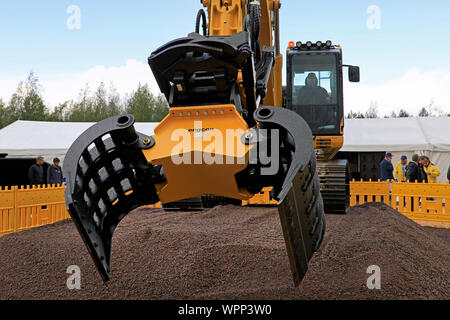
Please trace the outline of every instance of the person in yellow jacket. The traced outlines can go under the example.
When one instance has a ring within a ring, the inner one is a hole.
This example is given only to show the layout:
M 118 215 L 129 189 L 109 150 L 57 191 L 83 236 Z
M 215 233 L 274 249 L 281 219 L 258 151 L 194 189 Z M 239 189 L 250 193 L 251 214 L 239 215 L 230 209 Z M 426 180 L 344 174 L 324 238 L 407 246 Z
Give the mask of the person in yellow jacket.
M 408 160 L 407 156 L 402 155 L 404 156 L 401 157 L 401 161 L 398 162 L 394 170 L 394 177 L 397 182 L 406 182 L 406 168 L 408 164 Z
M 424 169 L 426 173 L 428 176 L 428 183 L 437 183 L 437 179 L 440 175 L 440 171 L 439 168 L 432 164 L 429 157 L 425 157 Z

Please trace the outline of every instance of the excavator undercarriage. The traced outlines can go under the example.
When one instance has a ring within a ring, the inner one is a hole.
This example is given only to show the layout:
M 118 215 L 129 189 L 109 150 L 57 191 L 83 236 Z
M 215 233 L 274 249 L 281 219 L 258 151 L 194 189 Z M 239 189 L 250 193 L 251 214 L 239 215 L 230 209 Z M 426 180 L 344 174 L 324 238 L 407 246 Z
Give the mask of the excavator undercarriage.
M 113 234 L 117 226 L 126 215 L 136 208 L 161 202 L 168 207 L 180 201 L 190 202 L 195 210 L 195 200 L 201 196 L 247 200 L 266 187 L 273 187 L 273 196 L 279 203 L 279 213 L 295 285 L 299 285 L 307 270 L 309 260 L 319 248 L 325 234 L 325 217 L 311 129 L 299 114 L 278 105 L 266 105 L 282 93 L 275 90 L 281 87 L 281 74 L 276 74 L 276 62 L 281 60 L 276 46 L 266 45 L 268 37 L 259 36 L 259 17 L 278 16 L 278 1 L 241 1 L 244 7 L 236 6 L 237 1 L 202 1 L 210 9 L 220 7 L 223 14 L 235 9 L 242 14 L 242 30 L 232 34 L 210 36 L 217 21 L 211 20 L 217 13 L 210 15 L 207 31 L 203 28 L 203 36 L 197 32 L 171 42 L 154 51 L 149 58 L 149 64 L 160 88 L 170 105 L 169 115 L 159 124 L 152 136 L 135 132 L 133 115 L 116 116 L 98 123 L 89 129 L 76 140 L 66 156 L 64 171 L 68 182 L 66 201 L 69 212 L 103 279 L 108 282 L 111 271 L 111 247 Z M 195 29 L 200 30 L 199 17 Z

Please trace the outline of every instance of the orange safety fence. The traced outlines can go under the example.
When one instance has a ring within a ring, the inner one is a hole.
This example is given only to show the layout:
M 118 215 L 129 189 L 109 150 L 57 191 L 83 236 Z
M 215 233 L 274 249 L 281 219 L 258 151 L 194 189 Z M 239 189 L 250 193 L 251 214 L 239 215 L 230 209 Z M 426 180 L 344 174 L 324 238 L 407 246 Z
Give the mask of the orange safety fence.
M 254 205 L 277 205 L 278 203 L 276 200 L 271 197 L 271 194 L 272 188 L 264 188 L 261 193 L 257 194 L 252 198 L 246 201 L 243 201 L 242 204 L 243 206 Z
M 353 181 L 350 185 L 350 205 L 354 206 L 372 202 L 383 202 L 413 220 L 417 220 L 439 222 L 450 222 L 450 184 L 434 184 L 412 183 L 384 182 L 360 181 Z
M 144 208 L 149 209 L 162 208 L 162 204 L 159 202 L 153 205 L 146 205 L 141 208 Z
M 372 202 L 383 202 L 413 220 L 418 220 L 444 222 L 450 222 L 450 184 L 389 183 L 391 182 L 353 181 L 350 185 L 350 205 L 354 206 Z M 27 187 L 0 188 L 0 237 L 7 234 L 22 231 L 71 218 L 65 207 L 65 200 L 64 196 L 65 186 L 37 187 Z M 271 188 L 267 188 L 251 199 L 243 202 L 243 205 L 276 205 L 277 203 L 270 195 Z M 161 204 L 159 203 L 144 208 L 161 208 Z
M 35 186 L 0 188 L 0 237 L 4 235 L 50 224 L 51 224 L 71 218 L 65 207 L 65 186 L 57 186 L 53 185 L 48 187 L 40 186 Z M 144 208 L 161 208 L 161 202 L 154 205 L 144 206 Z
M 23 186 L 22 187 L 0 188 L 0 237 L 7 234 L 18 232 L 68 219 L 70 217 L 65 207 L 64 186 L 37 187 Z

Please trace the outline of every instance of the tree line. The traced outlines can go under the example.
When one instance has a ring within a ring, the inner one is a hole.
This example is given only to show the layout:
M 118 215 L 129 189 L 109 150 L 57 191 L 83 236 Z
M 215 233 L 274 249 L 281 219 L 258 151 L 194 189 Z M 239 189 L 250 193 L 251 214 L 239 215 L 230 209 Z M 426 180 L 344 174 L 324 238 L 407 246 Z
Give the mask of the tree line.
M 26 80 L 20 83 L 8 103 L 0 100 L 0 129 L 18 120 L 68 122 L 97 122 L 110 117 L 125 113 L 133 114 L 138 122 L 159 122 L 167 115 L 169 110 L 167 102 L 163 95 L 154 95 L 147 84 L 139 84 L 136 90 L 126 97 L 121 97 L 113 85 L 109 88 L 102 82 L 93 93 L 87 84 L 80 92 L 78 99 L 66 101 L 52 108 L 46 105 L 42 96 L 42 87 L 37 76 L 31 71 Z M 372 102 L 367 112 L 355 112 L 351 111 L 345 116 L 349 119 L 363 119 L 380 118 L 377 102 Z M 432 100 L 429 105 L 422 108 L 418 114 L 419 117 L 442 116 L 450 116 L 435 108 Z M 392 112 L 389 116 L 385 114 L 384 118 L 404 118 L 414 116 L 401 108 L 399 113 Z
M 394 111 L 389 115 L 380 116 L 378 108 L 378 102 L 371 102 L 370 106 L 366 112 L 355 112 L 351 110 L 346 116 L 347 119 L 375 119 L 384 117 L 385 118 L 406 118 L 413 117 L 416 116 L 406 111 L 407 110 L 402 109 L 397 113 Z M 439 109 L 434 107 L 434 102 L 433 100 L 426 106 L 421 108 L 417 116 L 420 117 L 446 117 L 446 116 L 450 117 L 450 115 Z
M 163 95 L 154 95 L 147 84 L 139 84 L 136 90 L 126 97 L 121 97 L 113 85 L 109 88 L 102 82 L 93 93 L 87 84 L 80 92 L 78 99 L 66 101 L 52 108 L 46 105 L 42 96 L 42 87 L 37 76 L 31 71 L 26 80 L 19 83 L 18 87 L 11 97 L 8 103 L 0 99 L 0 129 L 18 120 L 64 122 L 97 122 L 107 118 L 125 113 L 133 114 L 138 122 L 159 122 L 167 115 L 169 110 L 167 102 Z

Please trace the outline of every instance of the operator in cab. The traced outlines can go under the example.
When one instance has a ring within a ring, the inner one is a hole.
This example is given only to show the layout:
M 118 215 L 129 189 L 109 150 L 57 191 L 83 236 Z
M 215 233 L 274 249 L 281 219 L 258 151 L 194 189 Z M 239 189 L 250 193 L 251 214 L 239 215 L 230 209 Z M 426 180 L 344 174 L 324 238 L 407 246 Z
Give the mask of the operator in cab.
M 323 88 L 318 85 L 318 79 L 315 73 L 309 73 L 305 81 L 305 87 L 301 88 L 298 95 L 298 101 L 303 105 L 323 105 L 331 103 L 331 99 L 326 89 Z

